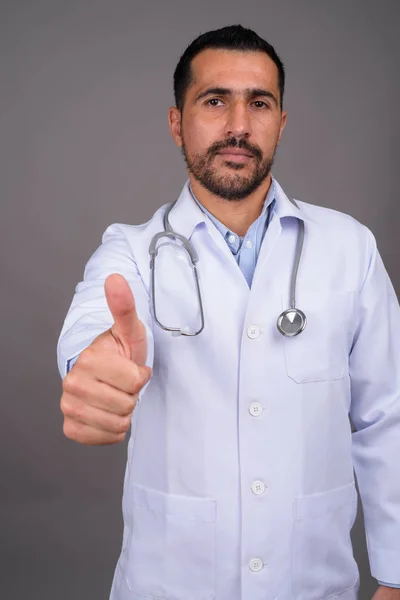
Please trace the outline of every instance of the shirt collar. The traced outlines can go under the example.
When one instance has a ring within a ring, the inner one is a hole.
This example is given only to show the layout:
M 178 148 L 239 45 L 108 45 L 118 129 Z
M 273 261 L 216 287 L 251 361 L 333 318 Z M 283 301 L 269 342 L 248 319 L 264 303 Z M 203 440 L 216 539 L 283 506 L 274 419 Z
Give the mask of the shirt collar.
M 174 231 L 190 239 L 195 229 L 200 226 L 209 228 L 214 227 L 209 218 L 200 207 L 190 192 L 190 180 L 188 179 L 185 183 L 179 196 L 169 215 L 169 222 Z M 272 176 L 272 181 L 274 185 L 270 187 L 271 195 L 275 202 L 274 210 L 275 216 L 281 220 L 288 217 L 294 217 L 305 222 L 313 222 L 313 220 L 303 207 L 297 206 L 290 200 L 276 179 Z M 263 210 L 267 209 L 269 199 L 267 195 Z M 272 187 L 274 190 L 274 195 L 272 195 Z
M 202 205 L 197 198 L 194 193 L 189 182 L 189 189 L 195 201 L 200 208 L 211 220 L 225 238 L 231 233 L 231 230 L 229 229 Z M 265 221 L 267 214 L 268 206 L 274 201 L 275 197 L 275 182 L 273 178 L 269 189 L 263 204 L 263 208 L 261 213 L 257 219 L 257 221 Z

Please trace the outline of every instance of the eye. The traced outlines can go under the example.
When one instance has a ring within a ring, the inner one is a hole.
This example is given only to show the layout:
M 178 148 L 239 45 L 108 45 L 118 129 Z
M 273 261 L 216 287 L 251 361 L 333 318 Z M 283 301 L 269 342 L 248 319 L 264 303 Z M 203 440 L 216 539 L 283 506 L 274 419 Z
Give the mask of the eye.
M 206 105 L 213 106 L 217 106 L 217 104 L 210 104 L 213 102 L 218 103 L 216 102 L 220 102 L 220 100 L 216 98 L 212 98 L 206 101 Z
M 269 108 L 269 105 L 263 101 L 258 101 L 260 100 L 254 102 L 254 103 L 256 106 L 256 108 L 262 108 L 264 107 Z

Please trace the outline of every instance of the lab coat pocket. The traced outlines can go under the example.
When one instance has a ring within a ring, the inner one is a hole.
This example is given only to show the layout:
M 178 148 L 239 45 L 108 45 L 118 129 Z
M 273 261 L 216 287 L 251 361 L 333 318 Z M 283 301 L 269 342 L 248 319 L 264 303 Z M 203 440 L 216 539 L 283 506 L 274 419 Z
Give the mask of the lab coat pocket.
M 159 600 L 214 600 L 216 591 L 215 574 L 216 500 L 211 498 L 191 497 L 171 494 L 138 485 L 133 485 L 131 512 L 132 518 L 126 547 L 125 577 L 129 589 L 138 595 Z
M 292 337 L 283 337 L 284 351 L 287 375 L 297 383 L 327 381 L 340 379 L 348 373 L 348 366 L 349 346 L 352 333 L 354 298 L 354 293 L 349 291 L 342 292 L 322 293 L 308 293 L 299 300 L 298 306 L 306 315 L 307 321 L 305 329 L 297 335 Z M 282 309 L 286 308 L 287 299 L 282 297 Z
M 359 576 L 358 566 L 354 558 L 350 534 L 357 512 L 357 494 L 354 482 L 322 493 L 295 498 L 294 503 L 294 514 L 292 556 L 291 600 L 327 600 L 352 589 L 357 583 Z

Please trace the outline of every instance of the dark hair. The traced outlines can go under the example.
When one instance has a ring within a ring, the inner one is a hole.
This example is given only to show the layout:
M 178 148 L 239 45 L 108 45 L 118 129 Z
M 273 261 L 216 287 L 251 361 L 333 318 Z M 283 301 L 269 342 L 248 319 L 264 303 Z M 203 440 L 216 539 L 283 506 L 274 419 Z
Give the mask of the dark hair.
M 178 109 L 182 110 L 186 93 L 188 88 L 193 80 L 193 74 L 191 68 L 191 63 L 195 56 L 207 48 L 224 49 L 240 51 L 254 51 L 265 52 L 271 58 L 278 68 L 278 81 L 280 93 L 280 106 L 282 110 L 285 81 L 285 71 L 283 63 L 277 54 L 273 46 L 260 37 L 252 30 L 239 25 L 232 25 L 207 32 L 197 37 L 186 49 L 179 61 L 174 73 L 174 90 L 175 102 Z

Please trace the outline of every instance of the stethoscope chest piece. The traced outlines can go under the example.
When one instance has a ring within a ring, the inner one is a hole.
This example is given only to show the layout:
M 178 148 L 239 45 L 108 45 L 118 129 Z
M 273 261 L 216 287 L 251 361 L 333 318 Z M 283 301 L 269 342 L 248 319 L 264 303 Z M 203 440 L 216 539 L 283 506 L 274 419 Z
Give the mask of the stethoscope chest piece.
M 289 337 L 296 336 L 305 329 L 306 323 L 306 317 L 304 313 L 300 310 L 296 308 L 289 308 L 282 313 L 279 317 L 277 323 L 277 327 L 280 332 L 283 336 Z

